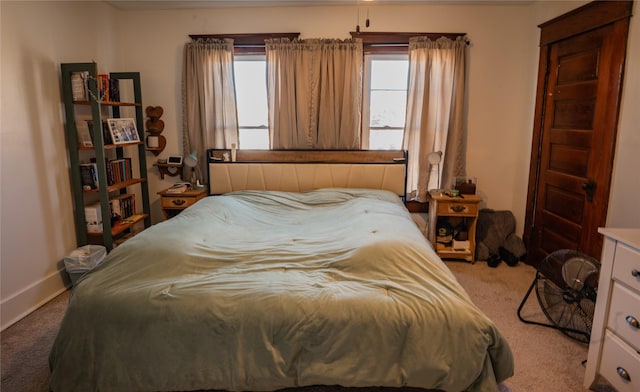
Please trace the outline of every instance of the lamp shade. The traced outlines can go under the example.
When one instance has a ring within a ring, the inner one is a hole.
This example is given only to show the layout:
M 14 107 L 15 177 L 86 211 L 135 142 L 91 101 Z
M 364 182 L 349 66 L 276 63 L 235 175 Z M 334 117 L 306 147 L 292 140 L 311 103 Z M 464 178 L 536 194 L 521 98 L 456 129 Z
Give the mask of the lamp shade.
M 436 177 L 436 189 L 430 189 L 430 192 L 437 192 L 435 193 L 441 192 L 440 185 L 440 163 L 442 159 L 442 155 L 443 155 L 442 151 L 435 151 L 427 154 L 427 160 L 431 166 L 431 174 L 435 165 Z
M 442 156 L 442 151 L 435 151 L 428 154 L 427 157 L 428 162 L 432 165 L 436 165 L 440 163 Z
M 184 158 L 184 164 L 188 167 L 193 168 L 197 166 L 198 162 L 198 152 L 195 150 L 188 155 Z

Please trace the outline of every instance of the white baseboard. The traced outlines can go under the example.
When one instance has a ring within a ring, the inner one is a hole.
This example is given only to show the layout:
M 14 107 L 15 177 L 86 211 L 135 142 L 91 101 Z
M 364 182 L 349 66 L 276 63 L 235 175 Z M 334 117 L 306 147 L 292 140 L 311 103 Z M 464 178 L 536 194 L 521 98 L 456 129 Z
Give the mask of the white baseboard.
M 0 330 L 4 330 L 65 291 L 67 288 L 64 281 L 61 277 L 64 272 L 60 270 L 49 275 L 37 281 L 5 299 L 0 304 L 0 317 L 1 323 Z

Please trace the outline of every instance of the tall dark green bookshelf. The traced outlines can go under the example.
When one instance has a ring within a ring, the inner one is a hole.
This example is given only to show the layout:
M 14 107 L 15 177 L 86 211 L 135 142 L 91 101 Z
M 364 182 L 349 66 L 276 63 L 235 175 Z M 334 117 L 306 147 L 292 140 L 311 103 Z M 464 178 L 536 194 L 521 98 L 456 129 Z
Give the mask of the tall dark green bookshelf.
M 144 121 L 141 96 L 140 72 L 113 72 L 108 74 L 108 79 L 127 90 L 126 101 L 107 99 L 105 94 L 101 94 L 97 63 L 61 63 L 61 76 L 65 115 L 65 127 L 68 150 L 77 242 L 78 247 L 89 244 L 100 244 L 105 246 L 108 251 L 140 230 L 148 228 L 151 224 L 145 148 Z M 127 112 L 127 118 L 133 117 L 138 133 L 138 141 L 122 144 L 105 143 L 105 135 L 102 124 L 107 118 L 120 118 L 123 111 Z M 122 198 L 130 194 L 135 199 L 142 200 L 142 206 L 136 205 L 135 214 L 123 219 L 112 219 L 111 200 Z M 108 170 L 109 162 L 123 159 L 132 161 L 132 176 L 125 179 L 115 178 L 112 170 Z M 102 231 L 88 231 L 85 207 L 98 204 L 102 221 Z M 83 182 L 81 164 L 87 160 L 94 161 L 95 179 L 95 188 L 91 189 Z M 89 119 L 94 126 L 87 128 L 92 140 L 89 144 L 79 139 L 78 124 Z M 82 97 L 78 96 L 78 74 L 83 74 L 83 83 L 84 89 Z

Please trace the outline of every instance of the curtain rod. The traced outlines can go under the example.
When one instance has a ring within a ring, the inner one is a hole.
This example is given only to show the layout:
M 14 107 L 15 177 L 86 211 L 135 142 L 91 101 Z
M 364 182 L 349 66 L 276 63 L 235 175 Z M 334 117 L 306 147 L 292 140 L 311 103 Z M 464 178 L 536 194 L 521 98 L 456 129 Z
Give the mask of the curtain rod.
M 467 45 L 470 45 L 471 41 L 466 37 L 466 33 L 438 33 L 416 32 L 349 32 L 353 38 L 358 38 L 362 39 L 364 45 L 368 45 L 372 46 L 379 45 L 408 45 L 410 38 L 418 36 L 425 36 L 431 39 L 435 40 L 441 37 L 445 37 L 454 40 L 459 37 L 463 37 Z
M 299 31 L 292 33 L 260 33 L 222 34 L 189 34 L 190 39 L 205 39 L 209 38 L 214 39 L 219 39 L 230 38 L 234 40 L 234 45 L 239 46 L 247 46 L 264 45 L 264 40 L 274 38 L 282 38 L 297 39 L 300 35 Z

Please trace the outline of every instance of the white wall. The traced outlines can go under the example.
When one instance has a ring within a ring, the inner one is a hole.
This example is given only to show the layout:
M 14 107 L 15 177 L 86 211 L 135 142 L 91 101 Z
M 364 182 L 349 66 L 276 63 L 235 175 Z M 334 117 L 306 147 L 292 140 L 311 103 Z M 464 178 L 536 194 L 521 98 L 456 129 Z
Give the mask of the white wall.
M 470 49 L 468 144 L 468 175 L 478 177 L 479 192 L 486 200 L 485 205 L 491 208 L 513 210 L 521 229 L 526 200 L 521 197 L 526 191 L 533 104 L 537 66 L 537 33 L 531 25 L 528 5 L 437 5 L 413 6 L 369 6 L 370 31 L 458 32 L 466 32 L 472 43 Z M 164 106 L 167 143 L 166 154 L 181 152 L 182 125 L 180 92 L 181 58 L 184 43 L 189 41 L 188 34 L 223 33 L 300 32 L 303 38 L 319 37 L 348 38 L 349 32 L 355 30 L 357 10 L 351 6 L 327 6 L 321 7 L 236 8 L 128 12 L 118 18 L 118 32 L 121 51 L 118 55 L 123 67 L 141 70 L 143 77 L 143 100 L 145 105 Z M 167 179 L 163 182 L 152 180 L 150 190 L 153 194 L 175 180 Z M 159 216 L 159 207 L 157 201 L 153 205 L 154 217 Z M 151 169 L 151 178 L 158 178 L 155 169 Z M 156 157 L 150 156 L 147 163 L 152 164 Z
M 17 320 L 64 289 L 59 271 L 64 255 L 75 248 L 75 233 L 72 209 L 60 87 L 60 63 L 95 60 L 108 65 L 114 56 L 114 9 L 101 3 L 22 2 L 0 1 L 2 50 L 1 153 L 1 269 L 1 312 L 0 317 L 2 328 Z M 101 15 L 97 20 L 91 15 Z
M 613 227 L 640 227 L 640 209 L 637 205 L 638 195 L 640 195 L 640 175 L 638 171 L 640 167 L 640 111 L 638 107 L 640 100 L 640 18 L 640 4 L 635 0 L 634 5 L 634 16 L 630 28 L 622 98 L 622 102 L 619 123 L 619 128 L 611 194 L 607 220 L 607 225 Z
M 303 37 L 347 38 L 356 25 L 356 8 L 350 6 L 255 8 L 206 10 L 138 11 L 120 11 L 98 2 L 14 2 L 2 0 L 0 4 L 2 47 L 2 85 L 0 158 L 1 268 L 1 324 L 4 328 L 63 289 L 60 272 L 62 257 L 76 247 L 59 81 L 59 63 L 97 61 L 102 71 L 141 71 L 143 105 L 163 106 L 167 147 L 162 156 L 181 152 L 181 52 L 189 34 L 220 33 L 301 32 Z M 542 1 L 536 4 L 502 5 L 370 6 L 371 31 L 467 32 L 471 42 L 470 55 L 468 134 L 468 174 L 478 177 L 479 194 L 486 198 L 486 207 L 513 210 L 521 234 L 524 218 L 536 83 L 539 33 L 536 25 L 582 4 L 574 1 L 560 2 Z M 612 225 L 638 226 L 640 211 L 631 198 L 640 192 L 637 173 L 638 161 L 640 111 L 634 110 L 640 88 L 639 68 L 640 26 L 635 17 L 632 22 L 617 159 L 609 220 Z M 152 164 L 156 158 L 148 153 L 153 221 L 160 220 L 159 200 L 155 192 L 173 183 L 175 178 L 160 179 Z
M 627 55 L 620 113 L 611 191 L 607 219 L 607 227 L 640 227 L 640 209 L 636 208 L 637 195 L 640 194 L 640 175 L 637 171 L 640 167 L 640 159 L 638 155 L 640 148 L 640 113 L 637 109 L 640 101 L 640 21 L 637 14 L 640 10 L 638 1 L 634 1 L 633 11 L 627 45 Z M 532 27 L 578 7 L 589 2 L 588 1 L 541 1 L 533 5 L 532 14 L 535 22 Z

